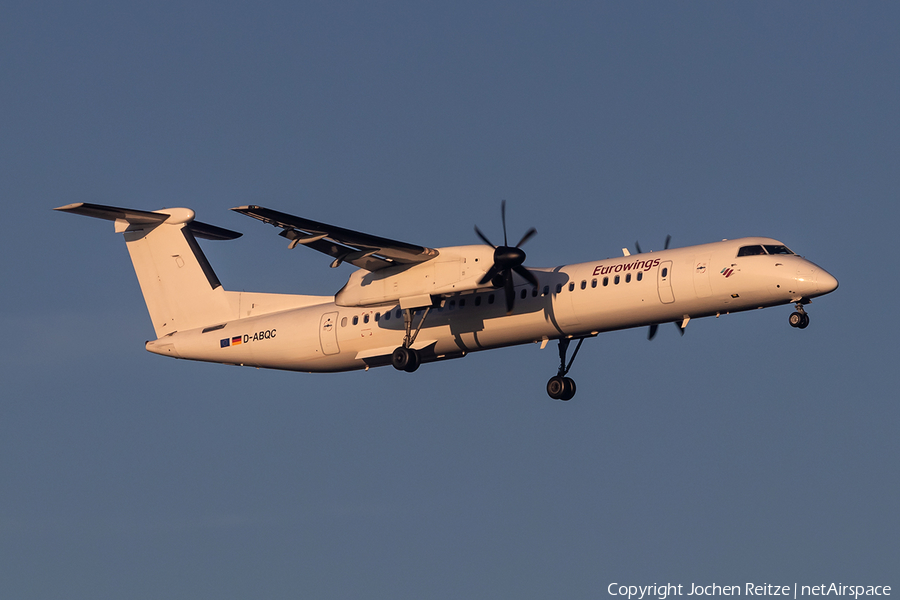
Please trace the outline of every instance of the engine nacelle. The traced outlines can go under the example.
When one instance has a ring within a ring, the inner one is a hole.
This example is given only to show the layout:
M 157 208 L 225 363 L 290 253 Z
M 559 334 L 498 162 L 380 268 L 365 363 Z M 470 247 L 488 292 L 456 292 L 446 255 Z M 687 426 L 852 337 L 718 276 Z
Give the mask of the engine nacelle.
M 455 293 L 489 287 L 491 284 L 479 285 L 479 281 L 493 264 L 493 249 L 485 245 L 439 248 L 439 256 L 431 260 L 411 265 L 400 265 L 372 272 L 360 269 L 351 274 L 347 283 L 334 297 L 338 306 L 373 306 L 399 302 L 404 299 Z

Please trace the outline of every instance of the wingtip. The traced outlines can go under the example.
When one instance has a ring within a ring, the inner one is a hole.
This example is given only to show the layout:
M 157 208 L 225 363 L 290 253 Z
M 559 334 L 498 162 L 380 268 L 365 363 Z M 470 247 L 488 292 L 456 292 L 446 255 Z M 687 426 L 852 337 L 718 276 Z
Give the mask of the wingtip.
M 63 211 L 70 210 L 82 207 L 84 203 L 74 203 L 70 204 L 54 208 L 53 210 Z

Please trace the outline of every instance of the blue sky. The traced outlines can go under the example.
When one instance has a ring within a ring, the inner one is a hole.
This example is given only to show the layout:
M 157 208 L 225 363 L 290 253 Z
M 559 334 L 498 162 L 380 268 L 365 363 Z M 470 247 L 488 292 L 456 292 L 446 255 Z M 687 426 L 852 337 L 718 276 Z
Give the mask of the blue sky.
M 25 3 L 7 2 L 0 23 L 0 188 L 6 214 L 0 226 L 3 292 L 0 423 L 0 586 L 10 598 L 599 598 L 611 583 L 742 583 L 899 585 L 897 341 L 895 251 L 900 183 L 900 10 L 890 3 L 247 3 Z M 507 199 L 510 238 L 535 225 L 540 233 L 527 246 L 529 265 L 552 266 L 618 255 L 622 246 L 659 249 L 669 233 L 675 247 L 755 234 L 775 237 L 837 276 L 842 287 L 810 305 L 811 326 L 802 332 L 788 327 L 790 306 L 691 322 L 684 338 L 665 326 L 651 344 L 643 331 L 616 332 L 585 342 L 572 371 L 579 393 L 571 403 L 551 402 L 543 389 L 557 362 L 555 348 L 519 347 L 426 366 L 411 375 L 384 369 L 337 375 L 294 374 L 169 360 L 143 350 L 153 331 L 123 243 L 109 224 L 49 210 L 76 201 L 151 209 L 188 205 L 206 222 L 245 232 L 240 240 L 203 245 L 226 289 L 332 295 L 352 268 L 328 269 L 327 257 L 287 246 L 271 229 L 226 209 L 249 203 L 431 247 L 477 243 L 473 225 L 500 240 L 499 200 Z

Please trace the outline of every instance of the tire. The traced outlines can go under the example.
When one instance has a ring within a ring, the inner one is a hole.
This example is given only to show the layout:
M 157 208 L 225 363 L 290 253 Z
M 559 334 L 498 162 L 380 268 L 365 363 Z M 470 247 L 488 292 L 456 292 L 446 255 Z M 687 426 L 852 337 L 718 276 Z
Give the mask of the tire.
M 418 353 L 415 349 L 408 349 L 409 358 L 408 363 L 403 370 L 406 372 L 411 373 L 417 370 L 421 363 L 420 357 Z
M 576 386 L 574 380 L 565 376 L 564 380 L 564 390 L 562 395 L 560 398 L 561 400 L 566 401 L 571 400 L 574 396 L 576 392 Z
M 797 328 L 803 328 L 804 317 L 805 315 L 799 312 L 793 312 L 789 318 L 789 322 L 792 327 Z M 808 324 L 808 317 L 807 322 Z
M 553 376 L 548 382 L 546 387 L 548 395 L 553 399 L 557 400 L 562 399 L 566 388 L 565 379 L 560 376 Z
M 800 329 L 805 329 L 809 324 L 810 320 L 808 315 L 807 314 L 803 314 L 801 323 L 797 326 Z
M 406 347 L 397 347 L 392 354 L 391 359 L 392 366 L 396 369 L 403 371 L 407 370 L 411 360 L 411 353 Z

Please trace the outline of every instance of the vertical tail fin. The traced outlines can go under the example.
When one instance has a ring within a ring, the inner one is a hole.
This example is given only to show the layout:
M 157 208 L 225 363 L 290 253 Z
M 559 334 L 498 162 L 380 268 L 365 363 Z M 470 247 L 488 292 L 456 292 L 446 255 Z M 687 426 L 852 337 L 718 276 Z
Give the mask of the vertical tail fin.
M 123 233 L 157 337 L 162 337 L 171 333 L 219 323 L 237 318 L 237 310 L 231 306 L 225 291 L 196 241 L 196 237 L 207 239 L 236 239 L 240 233 L 194 221 L 194 211 L 186 208 L 177 208 L 151 212 L 84 203 L 79 203 L 56 208 L 62 211 L 114 221 L 116 233 Z

